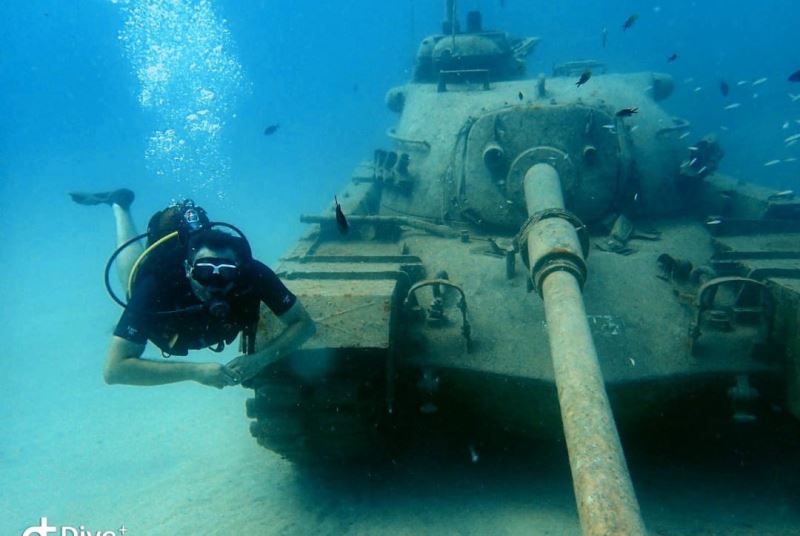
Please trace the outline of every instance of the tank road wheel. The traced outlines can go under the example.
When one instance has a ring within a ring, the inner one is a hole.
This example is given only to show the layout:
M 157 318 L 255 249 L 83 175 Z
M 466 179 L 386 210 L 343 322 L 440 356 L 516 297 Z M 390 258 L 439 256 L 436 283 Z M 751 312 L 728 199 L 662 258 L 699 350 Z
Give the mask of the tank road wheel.
M 261 446 L 278 453 L 291 461 L 299 461 L 305 457 L 307 449 L 305 442 L 304 417 L 302 409 L 305 395 L 302 385 L 287 378 L 274 377 L 270 378 L 260 378 L 255 390 L 255 397 L 246 400 L 246 412 L 248 417 L 254 419 L 250 426 L 250 432 Z
M 255 397 L 246 401 L 247 416 L 254 419 L 249 429 L 260 445 L 279 454 L 291 462 L 301 464 L 323 463 L 328 465 L 345 462 L 359 462 L 368 461 L 384 454 L 383 441 L 378 430 L 378 418 L 381 413 L 382 401 L 369 384 L 350 379 L 330 378 L 322 383 L 307 385 L 289 376 L 261 376 L 254 383 Z
M 385 452 L 382 439 L 378 431 L 378 417 L 384 401 L 372 394 L 369 385 L 353 380 L 347 380 L 332 378 L 328 382 L 312 386 L 311 401 L 308 423 L 308 438 L 313 449 L 318 452 L 322 461 L 330 463 L 350 461 L 361 462 L 380 457 Z

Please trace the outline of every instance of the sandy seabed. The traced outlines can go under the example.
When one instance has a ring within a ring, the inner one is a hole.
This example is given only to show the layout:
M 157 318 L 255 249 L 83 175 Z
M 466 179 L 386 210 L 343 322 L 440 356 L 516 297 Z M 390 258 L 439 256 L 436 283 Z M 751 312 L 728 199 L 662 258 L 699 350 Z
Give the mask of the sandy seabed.
M 237 387 L 218 391 L 192 384 L 149 389 L 99 385 L 78 398 L 51 407 L 57 416 L 49 426 L 41 427 L 20 408 L 3 448 L 3 495 L 0 501 L 0 534 L 18 534 L 46 515 L 51 525 L 117 531 L 124 524 L 128 536 L 192 534 L 360 534 L 559 535 L 580 534 L 566 457 L 555 448 L 548 454 L 534 450 L 500 458 L 485 457 L 472 464 L 465 445 L 463 458 L 443 459 L 427 452 L 404 460 L 376 475 L 354 470 L 325 474 L 302 471 L 261 447 L 250 437 L 243 404 L 250 392 Z M 800 453 L 792 457 L 770 456 L 734 463 L 720 462 L 700 466 L 648 456 L 629 455 L 634 482 L 650 534 L 664 535 L 800 535 Z

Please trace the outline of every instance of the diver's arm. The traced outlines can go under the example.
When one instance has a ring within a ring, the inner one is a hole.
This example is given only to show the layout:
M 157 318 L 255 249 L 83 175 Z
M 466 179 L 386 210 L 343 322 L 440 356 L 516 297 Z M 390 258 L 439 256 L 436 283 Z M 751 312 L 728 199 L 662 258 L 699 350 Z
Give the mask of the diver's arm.
M 104 378 L 107 384 L 121 384 L 146 386 L 172 383 L 190 380 L 219 388 L 236 383 L 232 371 L 226 366 L 214 363 L 158 362 L 141 358 L 146 345 L 136 343 L 117 336 L 113 336 L 104 371 Z
M 248 379 L 266 366 L 298 348 L 316 333 L 316 325 L 298 298 L 288 311 L 278 317 L 284 323 L 285 327 L 281 334 L 277 337 L 265 348 L 253 354 L 240 356 L 226 364 L 244 380 Z

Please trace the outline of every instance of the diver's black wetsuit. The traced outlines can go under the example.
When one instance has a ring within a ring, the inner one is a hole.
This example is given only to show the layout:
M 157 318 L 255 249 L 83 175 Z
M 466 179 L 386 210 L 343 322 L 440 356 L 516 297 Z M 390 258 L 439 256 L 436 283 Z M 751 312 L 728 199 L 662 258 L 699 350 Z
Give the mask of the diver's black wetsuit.
M 253 260 L 243 267 L 241 276 L 234 289 L 226 298 L 230 306 L 230 313 L 224 318 L 215 318 L 192 292 L 190 283 L 182 270 L 150 270 L 137 276 L 131 298 L 113 334 L 137 344 L 144 344 L 148 339 L 161 349 L 165 355 L 187 355 L 188 350 L 204 348 L 223 342 L 230 344 L 241 330 L 258 321 L 260 302 L 264 303 L 278 316 L 284 313 L 294 305 L 296 298 L 285 286 L 271 269 L 259 261 Z

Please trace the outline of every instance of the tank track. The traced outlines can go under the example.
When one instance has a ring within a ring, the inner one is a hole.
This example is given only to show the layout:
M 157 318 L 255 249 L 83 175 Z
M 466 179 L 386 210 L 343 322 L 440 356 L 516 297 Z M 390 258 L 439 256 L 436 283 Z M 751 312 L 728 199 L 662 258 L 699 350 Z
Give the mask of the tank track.
M 311 384 L 305 383 L 288 374 L 263 374 L 252 381 L 248 386 L 254 389 L 255 396 L 246 401 L 247 416 L 252 419 L 250 431 L 260 445 L 279 454 L 284 458 L 296 464 L 309 465 L 315 464 L 330 465 L 347 462 L 371 462 L 386 453 L 384 439 L 380 431 L 381 410 L 384 406 L 379 390 L 368 381 L 333 377 Z

